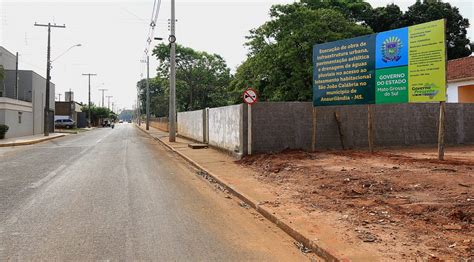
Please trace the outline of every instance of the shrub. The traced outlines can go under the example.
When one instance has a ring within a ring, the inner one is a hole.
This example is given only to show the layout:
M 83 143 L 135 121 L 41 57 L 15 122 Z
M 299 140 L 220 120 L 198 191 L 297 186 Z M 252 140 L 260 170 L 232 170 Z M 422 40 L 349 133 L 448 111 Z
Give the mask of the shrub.
M 10 128 L 6 125 L 2 124 L 0 124 L 0 139 L 4 139 L 5 137 L 5 135 L 9 129 Z

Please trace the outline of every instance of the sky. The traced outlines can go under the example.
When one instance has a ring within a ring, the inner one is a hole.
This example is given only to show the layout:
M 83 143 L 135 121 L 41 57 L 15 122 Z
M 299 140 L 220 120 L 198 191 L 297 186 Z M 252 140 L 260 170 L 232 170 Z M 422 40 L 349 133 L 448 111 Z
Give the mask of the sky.
M 91 94 L 93 103 L 101 105 L 101 92 L 97 89 L 109 89 L 105 93 L 118 108 L 132 108 L 136 101 L 136 84 L 142 77 L 146 77 L 146 66 L 141 61 L 144 55 L 154 0 L 124 0 L 120 1 L 104 0 L 100 1 L 88 0 L 27 0 L 0 0 L 0 45 L 12 52 L 20 52 L 19 67 L 23 70 L 33 70 L 45 77 L 47 40 L 47 28 L 34 26 L 35 22 L 45 24 L 49 22 L 61 25 L 65 24 L 67 28 L 53 28 L 51 35 L 53 67 L 51 74 L 52 82 L 56 83 L 56 95 L 62 94 L 62 100 L 66 91 L 73 90 L 76 101 L 87 103 L 88 79 L 82 73 L 94 73 L 98 75 L 91 78 Z M 178 43 L 198 50 L 219 54 L 224 57 L 233 72 L 246 58 L 247 50 L 244 44 L 250 30 L 259 26 L 269 19 L 268 11 L 273 4 L 281 4 L 295 2 L 287 0 L 239 0 L 176 0 L 176 34 Z M 162 0 L 155 35 L 166 38 L 169 34 L 168 23 L 170 16 L 170 0 Z M 458 7 L 462 15 L 470 20 L 472 25 L 467 35 L 473 40 L 474 30 L 474 0 L 449 0 L 451 4 Z M 416 1 L 369 0 L 373 7 L 382 6 L 394 2 L 404 10 Z M 150 76 L 154 76 L 157 62 L 150 57 Z M 73 48 L 61 56 L 64 52 L 78 43 L 82 46 Z

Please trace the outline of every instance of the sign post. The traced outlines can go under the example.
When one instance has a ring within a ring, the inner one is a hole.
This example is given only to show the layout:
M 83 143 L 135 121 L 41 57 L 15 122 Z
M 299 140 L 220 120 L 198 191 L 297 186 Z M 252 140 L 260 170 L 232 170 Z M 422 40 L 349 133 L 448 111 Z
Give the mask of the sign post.
M 252 154 L 252 108 L 251 110 L 252 105 L 256 103 L 258 100 L 258 96 L 256 90 L 255 90 L 251 88 L 247 88 L 243 93 L 243 100 L 248 106 L 248 135 L 247 133 L 248 139 L 248 143 L 247 148 L 248 146 L 247 154 L 250 155 Z

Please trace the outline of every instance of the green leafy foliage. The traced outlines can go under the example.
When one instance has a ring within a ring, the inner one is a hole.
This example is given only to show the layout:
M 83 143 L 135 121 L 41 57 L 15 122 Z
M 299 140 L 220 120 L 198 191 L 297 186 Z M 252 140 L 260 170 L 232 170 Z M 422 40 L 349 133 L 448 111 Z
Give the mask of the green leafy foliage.
M 232 96 L 232 102 L 237 103 L 241 101 L 240 94 L 248 87 L 254 87 L 259 93 L 262 101 L 310 101 L 312 97 L 312 49 L 314 44 L 328 42 L 372 33 L 370 28 L 350 21 L 340 12 L 333 9 L 311 9 L 305 4 L 296 3 L 289 5 L 274 5 L 270 12 L 272 20 L 267 22 L 258 28 L 251 31 L 247 45 L 250 50 L 248 59 L 238 68 L 230 88 Z
M 105 118 L 112 119 L 117 119 L 117 115 L 112 111 L 109 109 L 105 107 L 98 107 L 94 105 L 91 105 L 91 119 L 92 123 L 97 123 L 102 119 L 107 119 Z M 81 109 L 84 113 L 85 111 L 88 118 L 89 113 L 89 109 L 87 105 L 83 105 Z
M 0 139 L 4 139 L 5 137 L 5 135 L 9 129 L 9 126 L 4 124 L 0 124 Z
M 151 78 L 149 83 L 150 87 L 150 114 L 157 117 L 161 117 L 168 116 L 169 91 L 169 83 L 167 79 L 163 79 L 158 76 L 155 78 Z M 144 113 L 146 112 L 146 79 L 141 79 L 137 84 L 138 88 L 139 86 L 140 93 L 139 93 L 141 105 L 141 112 Z
M 178 111 L 186 111 L 219 106 L 226 105 L 228 100 L 227 89 L 231 79 L 230 70 L 222 57 L 216 54 L 211 54 L 204 52 L 197 51 L 191 48 L 177 45 L 176 50 L 176 94 Z M 160 64 L 157 70 L 157 77 L 150 84 L 150 90 L 156 90 L 156 95 L 151 96 L 151 105 L 159 116 L 164 112 L 167 107 L 167 101 L 169 82 L 168 84 L 169 70 L 169 55 L 170 49 L 168 45 L 160 44 L 153 51 L 154 56 L 159 60 Z M 139 86 L 141 90 L 144 90 L 143 81 Z M 155 81 L 156 84 L 151 84 Z

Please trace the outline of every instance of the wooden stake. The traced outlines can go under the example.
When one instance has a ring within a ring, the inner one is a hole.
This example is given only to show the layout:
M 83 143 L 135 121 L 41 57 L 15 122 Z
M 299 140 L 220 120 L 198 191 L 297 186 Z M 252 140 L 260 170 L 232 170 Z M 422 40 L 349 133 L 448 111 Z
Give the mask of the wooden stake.
M 312 152 L 315 152 L 316 148 L 316 138 L 317 132 L 316 134 L 317 122 L 317 112 L 316 107 L 313 106 L 312 115 L 313 126 L 312 139 Z
M 372 155 L 374 153 L 374 149 L 373 134 L 373 106 L 372 104 L 368 104 L 368 139 L 369 151 Z
M 338 130 L 340 138 L 341 146 L 344 151 L 345 149 L 344 140 L 344 136 L 342 130 L 342 125 L 339 114 L 338 112 L 334 112 L 334 116 L 338 127 Z
M 445 117 L 446 103 L 447 102 L 444 101 L 440 102 L 440 110 L 439 123 L 438 142 L 438 159 L 440 160 L 444 160 L 445 142 Z

